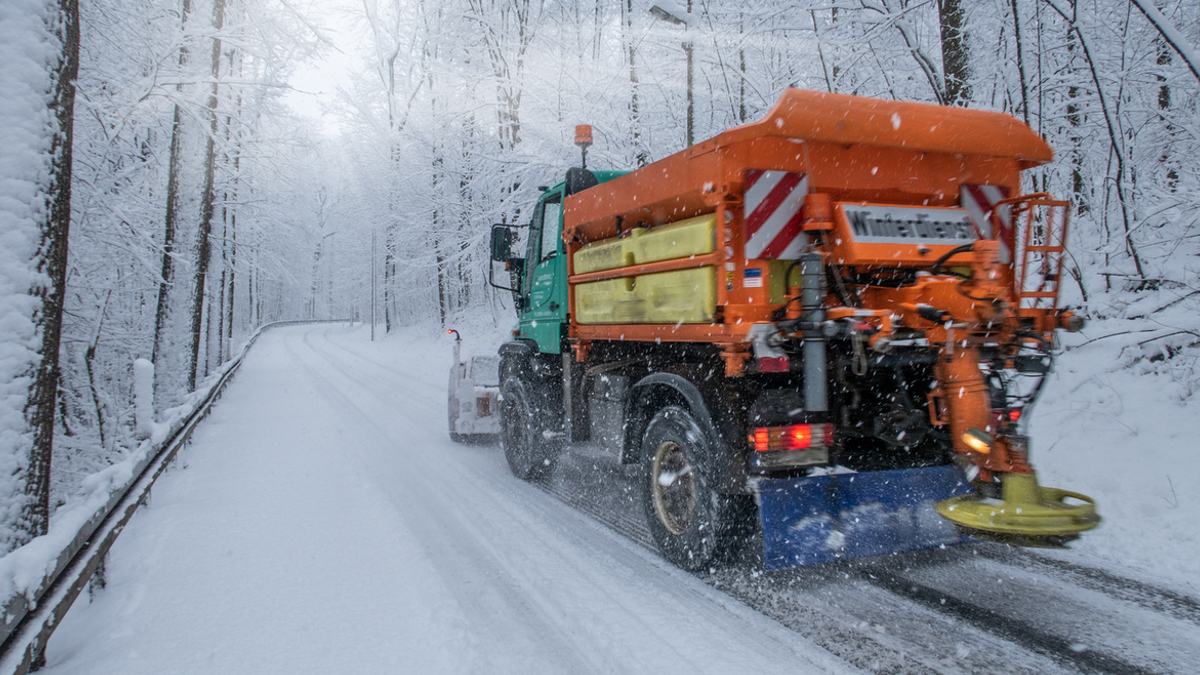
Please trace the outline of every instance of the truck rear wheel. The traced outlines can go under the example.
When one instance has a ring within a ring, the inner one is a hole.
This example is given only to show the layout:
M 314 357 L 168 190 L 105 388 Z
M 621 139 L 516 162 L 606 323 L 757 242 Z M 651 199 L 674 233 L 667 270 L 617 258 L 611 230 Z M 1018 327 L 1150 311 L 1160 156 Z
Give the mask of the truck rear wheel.
M 711 448 L 702 429 L 688 410 L 677 406 L 667 406 L 659 411 L 648 424 L 642 445 L 645 469 L 643 481 L 643 502 L 650 531 L 664 557 L 684 569 L 701 570 L 730 558 L 739 551 L 747 536 L 746 525 L 749 516 L 746 500 L 720 494 L 710 487 L 704 464 L 711 460 Z
M 552 431 L 545 422 L 550 412 L 537 404 L 538 400 L 521 379 L 510 377 L 502 383 L 500 407 L 501 411 L 501 444 L 512 474 L 522 480 L 535 481 L 545 479 L 550 473 L 558 453 L 555 439 L 547 438 L 547 432 Z

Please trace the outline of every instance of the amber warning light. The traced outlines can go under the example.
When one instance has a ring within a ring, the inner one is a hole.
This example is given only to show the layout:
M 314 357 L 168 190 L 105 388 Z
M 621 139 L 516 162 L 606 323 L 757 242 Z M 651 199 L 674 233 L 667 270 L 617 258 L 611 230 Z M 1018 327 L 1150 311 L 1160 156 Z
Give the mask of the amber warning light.
M 575 127 L 575 145 L 581 148 L 582 157 L 581 158 L 581 167 L 586 169 L 587 148 L 593 144 L 592 129 L 591 125 L 582 124 Z
M 575 145 L 585 148 L 593 144 L 592 129 L 591 125 L 583 124 L 575 126 Z

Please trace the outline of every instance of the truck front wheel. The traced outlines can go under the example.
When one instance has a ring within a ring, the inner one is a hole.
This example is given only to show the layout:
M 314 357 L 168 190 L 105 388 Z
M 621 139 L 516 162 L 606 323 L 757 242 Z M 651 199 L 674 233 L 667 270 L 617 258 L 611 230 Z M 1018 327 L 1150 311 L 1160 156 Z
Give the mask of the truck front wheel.
M 536 404 L 535 396 L 522 380 L 510 376 L 502 383 L 500 404 L 501 414 L 501 444 L 511 471 L 518 478 L 531 481 L 542 480 L 549 475 L 557 455 L 555 440 L 549 437 L 549 428 L 546 422 L 549 412 Z
M 734 496 L 721 495 L 710 487 L 704 469 L 704 463 L 711 460 L 711 449 L 704 433 L 689 411 L 679 406 L 667 406 L 659 411 L 648 424 L 642 445 L 645 468 L 643 502 L 650 531 L 664 557 L 686 570 L 702 570 L 737 553 L 744 541 L 745 502 Z

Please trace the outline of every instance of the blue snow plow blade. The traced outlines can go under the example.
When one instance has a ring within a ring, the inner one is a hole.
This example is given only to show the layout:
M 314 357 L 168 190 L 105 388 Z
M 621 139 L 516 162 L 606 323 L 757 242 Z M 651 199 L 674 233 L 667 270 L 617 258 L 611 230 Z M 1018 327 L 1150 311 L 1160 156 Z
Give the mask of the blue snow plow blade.
M 934 467 L 782 479 L 764 479 L 759 482 L 760 510 L 764 536 L 764 568 L 770 570 L 963 543 L 971 540 L 959 534 L 953 524 L 940 516 L 935 509 L 936 502 L 973 491 L 962 472 L 954 466 Z

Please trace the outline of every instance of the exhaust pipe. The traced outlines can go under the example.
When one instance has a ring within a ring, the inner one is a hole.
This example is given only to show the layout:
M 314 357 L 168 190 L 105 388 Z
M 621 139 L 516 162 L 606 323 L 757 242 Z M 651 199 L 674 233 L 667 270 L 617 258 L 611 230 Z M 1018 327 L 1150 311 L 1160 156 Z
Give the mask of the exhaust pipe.
M 805 253 L 799 257 L 802 283 L 801 302 L 803 323 L 808 327 L 804 332 L 803 351 L 804 365 L 805 409 L 810 412 L 828 412 L 827 369 L 826 341 L 822 328 L 825 318 L 824 304 L 826 293 L 823 255 L 816 253 Z

